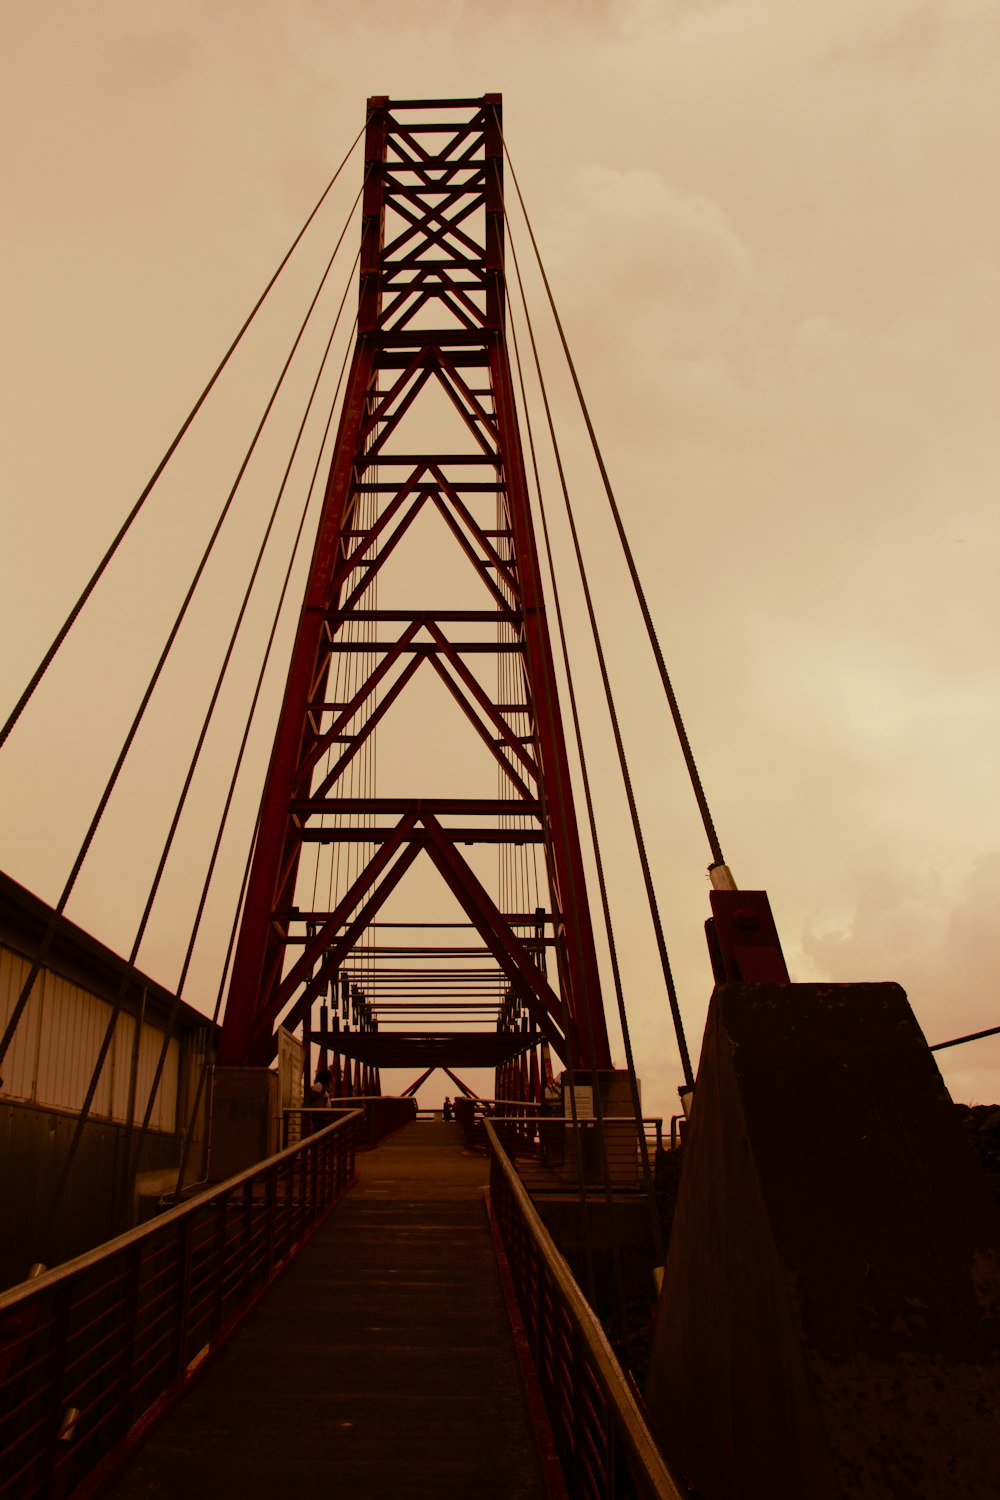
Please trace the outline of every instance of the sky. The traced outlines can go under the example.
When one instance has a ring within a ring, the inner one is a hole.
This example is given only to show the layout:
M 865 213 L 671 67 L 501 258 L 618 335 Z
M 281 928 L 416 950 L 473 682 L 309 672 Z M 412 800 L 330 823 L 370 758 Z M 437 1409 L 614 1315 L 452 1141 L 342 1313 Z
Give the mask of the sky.
M 366 97 L 504 97 L 505 133 L 677 689 L 727 858 L 741 887 L 767 888 L 794 980 L 898 980 L 931 1043 L 1000 1023 L 1000 813 L 998 809 L 1000 554 L 1000 203 L 998 197 L 1000 14 L 992 1 L 619 0 L 348 4 L 106 1 L 14 6 L 8 0 L 0 81 L 5 219 L 2 286 L 4 547 L 2 704 L 6 713 L 277 262 L 362 124 Z M 136 538 L 0 758 L 1 866 L 50 902 L 57 897 L 133 702 L 130 693 L 171 615 L 177 580 L 233 465 L 230 438 L 283 355 L 297 302 L 290 290 L 175 467 L 153 518 Z M 709 860 L 571 401 L 563 401 L 578 506 L 689 1036 L 696 1053 L 711 984 L 702 934 Z M 68 915 L 121 952 L 131 944 L 186 705 L 201 689 L 203 648 L 232 607 L 227 587 L 242 541 L 218 568 L 71 899 Z M 672 1113 L 679 1073 L 596 698 L 584 692 L 625 955 L 629 1012 L 647 1107 Z M 153 977 L 171 985 L 196 862 L 197 830 L 189 832 L 139 960 Z M 938 1054 L 955 1099 L 1000 1100 L 1000 1037 Z M 210 936 L 186 997 L 210 1010 L 220 941 Z M 208 925 L 221 933 L 239 859 L 233 848 Z M 334 237 L 358 185 L 344 173 L 324 233 Z M 582 618 L 570 584 L 568 611 L 586 664 Z M 246 829 L 256 800 L 249 788 L 236 809 Z M 269 454 L 257 506 L 282 462 Z M 192 799 L 207 820 L 214 782 Z

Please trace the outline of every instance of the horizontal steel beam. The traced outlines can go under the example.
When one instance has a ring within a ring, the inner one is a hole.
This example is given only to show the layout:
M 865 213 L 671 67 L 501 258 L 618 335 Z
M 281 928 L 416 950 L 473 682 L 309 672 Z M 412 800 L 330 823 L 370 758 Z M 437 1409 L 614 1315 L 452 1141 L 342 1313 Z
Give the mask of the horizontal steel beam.
M 463 827 L 445 829 L 450 843 L 468 844 L 539 844 L 545 840 L 541 829 L 506 829 Z M 365 828 L 302 828 L 299 836 L 304 843 L 383 843 L 393 837 L 397 830 L 391 827 L 372 826 Z M 405 842 L 423 842 L 423 830 L 416 829 L 409 835 L 404 837 Z
M 329 1051 L 381 1068 L 419 1068 L 430 1066 L 495 1068 L 537 1045 L 537 1035 L 488 1032 L 397 1033 L 383 1032 L 342 1032 L 334 1034 L 313 1029 L 308 1036 L 314 1045 L 325 1045 Z
M 440 654 L 444 649 L 435 642 L 412 642 L 402 645 L 397 641 L 339 642 L 334 639 L 329 644 L 329 650 L 357 654 L 396 651 L 401 653 L 433 655 Z M 448 641 L 448 647 L 451 652 L 463 654 L 519 654 L 524 650 L 520 642 L 456 642 Z M 493 563 L 483 562 L 482 567 L 492 567 Z
M 398 816 L 409 813 L 431 812 L 436 816 L 458 815 L 475 816 L 540 816 L 541 805 L 536 799 L 444 798 L 329 797 L 296 799 L 290 804 L 293 813 L 364 813 L 374 816 L 381 814 Z
M 513 625 L 519 624 L 522 618 L 520 611 L 510 610 L 403 610 L 354 609 L 350 610 L 329 610 L 326 619 L 350 622 L 397 622 L 428 621 L 440 624 L 444 622 L 461 622 L 465 623 L 480 622 L 490 624 L 499 623 Z

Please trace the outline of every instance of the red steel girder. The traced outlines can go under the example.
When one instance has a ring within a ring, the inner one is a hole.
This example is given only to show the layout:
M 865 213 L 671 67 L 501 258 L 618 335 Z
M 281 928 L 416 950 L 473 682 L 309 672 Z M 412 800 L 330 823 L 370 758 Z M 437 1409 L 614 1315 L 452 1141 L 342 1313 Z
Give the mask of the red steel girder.
M 278 1021 L 308 1026 L 313 999 L 341 973 L 406 870 L 425 858 L 434 865 L 485 945 L 522 1014 L 572 1065 L 608 1067 L 610 1060 L 576 821 L 506 346 L 500 98 L 442 105 L 471 110 L 468 120 L 434 120 L 429 105 L 371 99 L 366 133 L 357 339 L 267 777 L 224 1022 L 220 1061 L 267 1063 Z M 386 721 L 427 659 L 504 772 L 516 797 L 434 799 L 353 797 L 345 772 L 368 758 L 376 726 Z M 373 610 L 369 597 L 388 557 L 399 555 L 428 499 L 455 538 L 493 610 Z M 551 913 L 548 938 L 529 914 L 505 917 L 456 844 L 538 841 L 544 844 Z M 320 843 L 371 851 L 329 911 L 295 907 L 302 849 Z M 396 452 L 431 387 L 441 389 L 469 438 L 470 452 Z M 487 690 L 478 664 L 488 653 L 510 661 L 507 692 Z M 497 641 L 450 638 L 445 627 L 460 621 L 497 627 Z M 327 684 L 337 661 L 360 663 L 343 698 Z M 369 639 L 378 619 L 404 627 L 395 642 Z M 546 948 L 556 956 L 558 994 L 538 965 Z M 484 522 L 477 508 L 484 503 L 500 506 L 497 522 Z M 495 820 L 446 827 L 446 816 Z M 441 976 L 442 995 L 455 992 L 456 977 Z M 412 947 L 431 961 L 441 946 Z M 469 478 L 485 467 L 493 473 L 486 482 Z M 439 312 L 441 327 L 422 326 Z

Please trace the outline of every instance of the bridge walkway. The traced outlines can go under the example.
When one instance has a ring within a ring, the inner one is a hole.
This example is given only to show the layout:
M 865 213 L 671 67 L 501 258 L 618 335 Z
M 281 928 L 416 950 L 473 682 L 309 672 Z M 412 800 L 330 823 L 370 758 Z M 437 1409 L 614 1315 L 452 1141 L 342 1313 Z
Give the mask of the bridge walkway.
M 359 1159 L 360 1180 L 253 1312 L 210 1368 L 135 1456 L 107 1494 L 117 1500 L 193 1500 L 235 1493 L 245 1500 L 330 1493 L 340 1500 L 406 1496 L 410 1499 L 542 1500 L 548 1493 L 527 1408 L 483 1200 L 489 1163 L 463 1150 L 457 1125 L 416 1121 Z

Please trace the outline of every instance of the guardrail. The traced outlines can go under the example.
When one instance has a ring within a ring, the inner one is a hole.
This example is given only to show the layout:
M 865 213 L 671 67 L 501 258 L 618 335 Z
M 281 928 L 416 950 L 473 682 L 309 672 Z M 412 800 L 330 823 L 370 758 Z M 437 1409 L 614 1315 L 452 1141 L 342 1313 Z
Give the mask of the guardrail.
M 379 1096 L 333 1099 L 329 1107 L 317 1108 L 287 1108 L 283 1110 L 282 1137 L 286 1146 L 303 1137 L 302 1133 L 307 1121 L 315 1132 L 332 1117 L 345 1111 L 358 1113 L 355 1140 L 357 1150 L 370 1149 L 391 1134 L 417 1118 L 416 1099 L 399 1096 Z
M 571 1172 L 577 1181 L 581 1167 L 586 1184 L 597 1187 L 605 1186 L 605 1163 L 614 1189 L 640 1189 L 643 1185 L 643 1166 L 638 1125 L 633 1116 L 606 1116 L 601 1120 L 579 1117 L 575 1119 L 534 1106 L 512 1105 L 506 1101 L 457 1101 L 454 1109 L 468 1146 L 486 1148 L 484 1125 L 487 1118 L 509 1156 L 536 1156 L 542 1165 Z M 663 1121 L 661 1117 L 643 1117 L 640 1123 L 649 1158 L 663 1148 Z
M 290 1148 L 97 1249 L 0 1294 L 0 1492 L 6 1500 L 51 1500 L 72 1494 L 76 1500 L 97 1492 L 130 1448 L 175 1401 L 355 1180 L 355 1134 L 360 1116 L 353 1112 Z
M 669 1471 L 649 1431 L 639 1399 L 614 1356 L 600 1324 L 539 1217 L 504 1150 L 490 1119 L 484 1125 L 491 1155 L 490 1178 L 491 1208 L 502 1238 L 517 1299 L 567 1485 L 575 1500 L 680 1500 L 684 1492 Z

